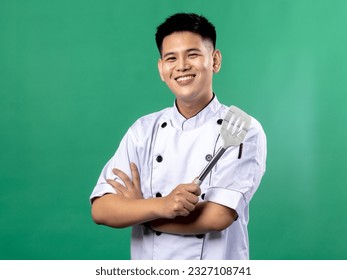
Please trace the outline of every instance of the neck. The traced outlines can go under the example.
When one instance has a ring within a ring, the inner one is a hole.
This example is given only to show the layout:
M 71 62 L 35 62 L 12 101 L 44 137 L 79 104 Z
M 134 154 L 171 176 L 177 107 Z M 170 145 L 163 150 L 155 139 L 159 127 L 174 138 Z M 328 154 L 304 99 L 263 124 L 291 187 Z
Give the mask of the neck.
M 196 115 L 202 110 L 210 103 L 214 96 L 213 92 L 212 94 L 203 99 L 194 102 L 190 101 L 185 102 L 184 100 L 180 100 L 176 99 L 176 105 L 181 115 L 188 119 Z

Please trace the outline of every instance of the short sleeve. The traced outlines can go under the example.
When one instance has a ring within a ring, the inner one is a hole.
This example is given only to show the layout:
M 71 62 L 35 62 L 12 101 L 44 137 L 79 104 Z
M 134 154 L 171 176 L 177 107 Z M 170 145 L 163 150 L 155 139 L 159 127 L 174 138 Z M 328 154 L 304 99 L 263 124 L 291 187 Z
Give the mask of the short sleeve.
M 262 177 L 265 171 L 266 159 L 266 136 L 260 124 L 253 118 L 251 128 L 242 144 L 242 147 L 238 146 L 229 148 L 221 158 L 214 168 L 213 173 L 211 177 L 210 186 L 207 190 L 205 196 L 205 200 L 214 202 L 226 206 L 235 210 L 240 215 L 241 215 L 259 186 Z
M 90 202 L 92 202 L 95 198 L 100 197 L 108 193 L 112 193 L 116 194 L 116 190 L 112 186 L 107 183 L 106 179 L 113 179 L 124 185 L 121 179 L 112 173 L 113 168 L 117 168 L 121 170 L 131 177 L 130 165 L 131 161 L 137 164 L 136 151 L 136 145 L 130 128 L 121 141 L 118 148 L 116 152 L 111 159 L 107 162 L 102 171 L 94 188 L 90 197 Z

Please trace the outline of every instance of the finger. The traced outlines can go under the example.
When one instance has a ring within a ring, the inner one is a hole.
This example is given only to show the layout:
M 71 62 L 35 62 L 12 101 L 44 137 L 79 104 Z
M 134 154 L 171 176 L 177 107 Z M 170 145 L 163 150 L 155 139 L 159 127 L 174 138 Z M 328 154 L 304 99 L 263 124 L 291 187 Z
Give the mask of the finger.
M 188 210 L 184 208 L 185 209 L 180 210 L 177 214 L 177 216 L 188 216 L 189 215 L 191 211 Z
M 123 186 L 119 183 L 113 180 L 109 179 L 105 180 L 107 181 L 107 183 L 111 185 L 117 192 L 118 193 L 123 195 L 124 197 L 124 190 L 126 190 L 124 186 Z
M 184 210 L 186 210 L 190 212 L 194 210 L 195 209 L 195 205 L 187 201 L 186 200 L 183 204 Z
M 183 203 L 179 203 L 181 204 L 175 206 L 173 210 L 174 216 L 188 216 L 190 212 L 189 210 L 185 208 Z
M 136 189 L 140 189 L 140 178 L 138 169 L 135 163 L 131 163 L 130 166 L 133 180 L 133 184 Z
M 201 189 L 198 185 L 194 184 L 195 188 L 195 191 L 193 193 L 198 196 L 202 195 L 201 194 Z
M 196 184 L 190 183 L 192 184 L 185 184 L 184 187 L 185 190 L 197 196 L 199 196 L 201 194 L 201 190 L 199 186 Z
M 120 170 L 116 168 L 115 168 L 112 170 L 114 174 L 120 178 L 124 183 L 126 187 L 132 187 L 132 182 L 128 175 L 121 170 Z
M 200 198 L 196 195 L 192 193 L 188 192 L 187 192 L 186 196 L 186 200 L 191 203 L 195 205 L 197 202 L 198 204 L 199 199 Z
M 200 196 L 201 192 L 201 189 L 198 185 L 194 184 L 193 185 L 194 187 L 192 193 L 194 193 L 196 196 Z
M 190 211 L 189 211 L 185 209 L 181 211 L 178 216 L 188 216 L 190 213 Z
M 196 204 L 198 202 L 199 198 L 198 196 L 191 192 L 187 190 L 182 191 L 179 195 L 178 193 L 178 196 L 181 201 L 188 201 L 189 203 Z

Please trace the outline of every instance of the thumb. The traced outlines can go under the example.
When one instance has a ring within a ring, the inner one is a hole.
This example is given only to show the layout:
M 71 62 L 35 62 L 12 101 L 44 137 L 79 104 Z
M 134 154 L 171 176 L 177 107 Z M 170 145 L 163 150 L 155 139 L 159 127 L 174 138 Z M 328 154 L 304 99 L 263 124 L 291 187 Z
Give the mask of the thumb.
M 201 181 L 196 177 L 193 181 L 192 183 L 197 185 L 200 186 L 202 182 L 203 181 Z

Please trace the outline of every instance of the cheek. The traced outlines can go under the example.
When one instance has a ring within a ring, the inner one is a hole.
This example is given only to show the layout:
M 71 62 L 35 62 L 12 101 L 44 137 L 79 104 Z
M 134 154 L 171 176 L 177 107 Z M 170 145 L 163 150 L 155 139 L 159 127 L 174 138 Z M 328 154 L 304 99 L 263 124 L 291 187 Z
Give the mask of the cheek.
M 202 72 L 209 73 L 213 71 L 213 61 L 210 59 L 206 59 L 198 61 L 196 65 L 194 66 Z
M 207 72 L 212 72 L 213 70 L 213 61 L 211 60 L 209 60 L 205 62 L 204 65 L 205 68 Z
M 209 62 L 204 62 L 204 63 L 200 65 L 200 72 L 207 78 L 208 78 L 213 75 L 213 65 Z
M 169 66 L 164 66 L 162 70 L 162 74 L 164 79 L 168 79 L 171 78 L 173 72 L 173 68 L 175 67 Z

